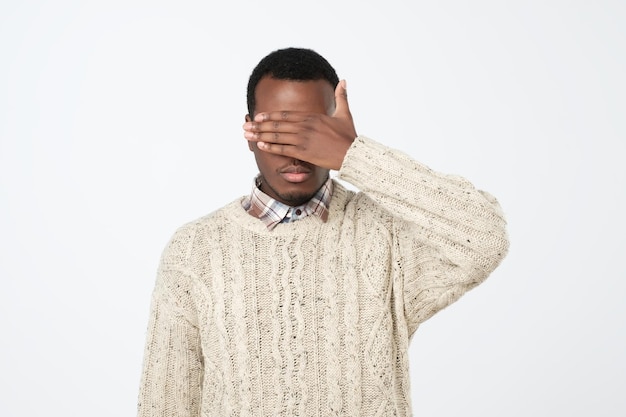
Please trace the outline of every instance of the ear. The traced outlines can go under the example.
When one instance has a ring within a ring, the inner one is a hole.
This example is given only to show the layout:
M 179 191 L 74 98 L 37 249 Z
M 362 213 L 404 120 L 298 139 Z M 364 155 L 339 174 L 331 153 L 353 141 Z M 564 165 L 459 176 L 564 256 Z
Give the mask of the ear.
M 249 114 L 246 114 L 245 117 L 245 122 L 251 122 L 252 120 L 252 119 Z M 250 151 L 254 151 L 253 144 L 253 142 L 247 141 L 248 142 L 248 146 Z

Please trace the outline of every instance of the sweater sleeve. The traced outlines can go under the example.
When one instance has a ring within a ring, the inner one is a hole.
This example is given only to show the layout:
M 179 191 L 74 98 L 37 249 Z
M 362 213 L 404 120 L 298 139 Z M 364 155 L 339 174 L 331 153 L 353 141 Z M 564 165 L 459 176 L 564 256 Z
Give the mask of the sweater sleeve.
M 194 303 L 190 295 L 193 276 L 185 266 L 194 237 L 193 228 L 183 226 L 173 237 L 163 252 L 152 297 L 138 404 L 138 417 L 192 417 L 199 416 L 203 367 L 198 326 Z
M 393 231 L 401 278 L 400 285 L 409 334 L 413 333 L 421 323 L 459 298 L 462 294 L 482 282 L 499 264 L 505 256 L 509 246 L 504 216 L 496 199 L 487 193 L 476 189 L 471 183 L 460 177 L 437 173 L 401 152 L 387 147 L 363 136 L 358 136 L 349 150 L 339 171 L 339 178 L 353 184 L 394 218 Z

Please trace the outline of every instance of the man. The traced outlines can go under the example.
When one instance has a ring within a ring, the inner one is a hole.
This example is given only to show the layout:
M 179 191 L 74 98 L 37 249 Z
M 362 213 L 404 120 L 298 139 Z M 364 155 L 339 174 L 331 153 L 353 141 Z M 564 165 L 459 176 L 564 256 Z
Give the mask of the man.
M 485 279 L 503 259 L 508 248 L 504 219 L 496 200 L 461 178 L 438 174 L 404 154 L 356 133 L 347 100 L 346 84 L 325 59 L 312 50 L 291 48 L 271 52 L 255 67 L 248 84 L 248 113 L 243 133 L 260 169 L 250 194 L 178 229 L 164 251 L 153 296 L 139 403 L 139 416 L 335 416 L 411 416 L 408 356 L 409 340 L 420 324 Z M 361 190 L 355 193 L 329 177 L 329 170 L 337 170 L 339 177 Z

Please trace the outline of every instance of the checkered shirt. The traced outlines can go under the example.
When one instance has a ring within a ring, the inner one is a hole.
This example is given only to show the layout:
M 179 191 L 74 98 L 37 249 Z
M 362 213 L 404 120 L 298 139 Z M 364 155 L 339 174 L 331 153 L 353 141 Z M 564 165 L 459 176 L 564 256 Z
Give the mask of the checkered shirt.
M 298 220 L 310 215 L 316 215 L 325 223 L 328 216 L 328 209 L 332 195 L 333 187 L 332 179 L 330 178 L 326 181 L 309 201 L 302 205 L 295 207 L 291 207 L 272 198 L 263 192 L 260 188 L 262 179 L 259 174 L 255 179 L 251 194 L 244 199 L 242 203 L 244 209 L 251 215 L 261 220 L 270 231 L 279 223 L 286 223 Z

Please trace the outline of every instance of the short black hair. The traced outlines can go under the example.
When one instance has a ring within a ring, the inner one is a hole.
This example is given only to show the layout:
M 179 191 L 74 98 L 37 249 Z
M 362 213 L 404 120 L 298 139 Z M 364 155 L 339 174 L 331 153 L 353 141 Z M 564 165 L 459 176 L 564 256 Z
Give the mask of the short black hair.
M 248 114 L 253 117 L 256 104 L 255 91 L 257 85 L 262 78 L 269 75 L 273 78 L 281 80 L 306 81 L 327 80 L 334 89 L 339 82 L 339 80 L 335 70 L 326 59 L 316 52 L 310 49 L 290 47 L 273 51 L 262 59 L 253 70 L 248 82 L 247 93 L 247 98 Z

